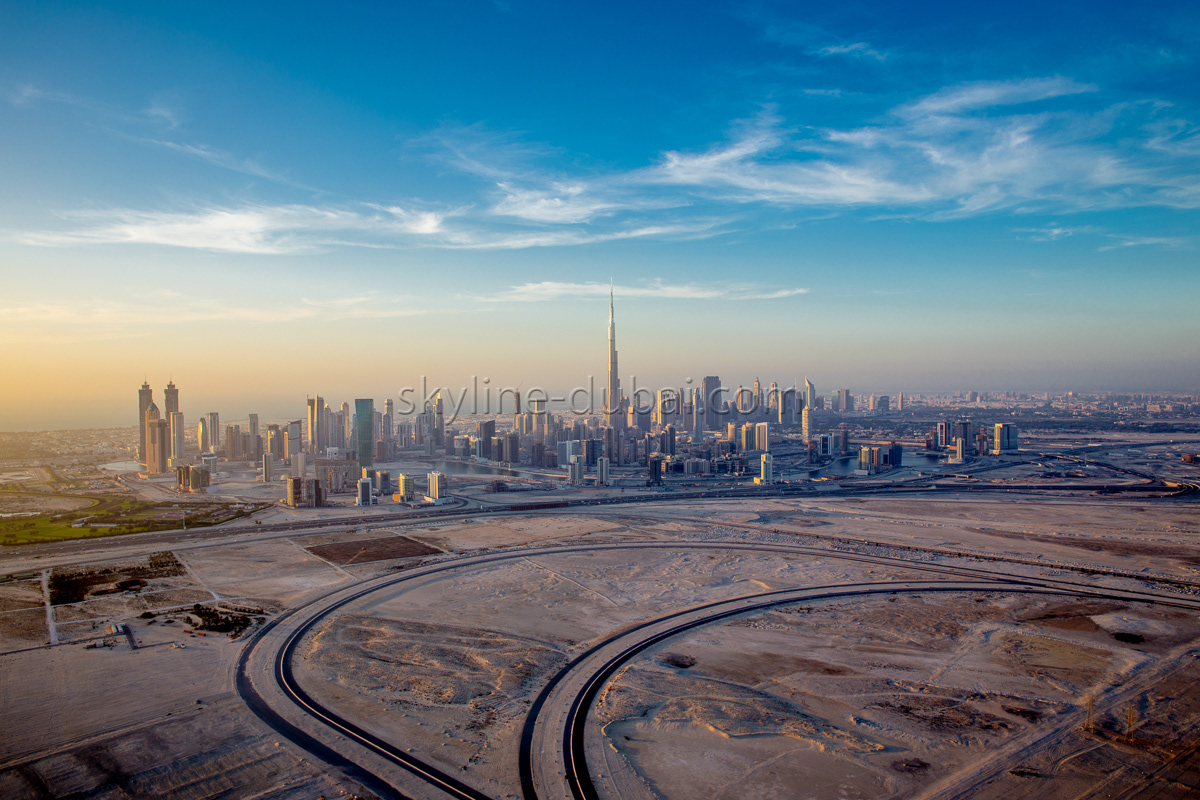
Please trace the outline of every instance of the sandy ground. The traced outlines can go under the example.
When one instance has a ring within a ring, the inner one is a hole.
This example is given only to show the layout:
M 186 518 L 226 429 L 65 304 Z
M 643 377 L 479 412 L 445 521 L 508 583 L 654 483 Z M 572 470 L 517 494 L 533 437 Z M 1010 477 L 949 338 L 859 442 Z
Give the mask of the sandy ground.
M 181 626 L 133 624 L 140 647 L 132 651 L 124 637 L 107 636 L 108 645 L 89 649 L 80 644 L 4 656 L 0 682 L 0 719 L 25 721 L 20 727 L 7 726 L 0 734 L 0 794 L 15 798 L 76 797 L 168 797 L 191 798 L 240 797 L 314 798 L 357 787 L 341 776 L 309 762 L 306 755 L 275 736 L 250 714 L 233 691 L 231 666 L 241 645 L 222 636 L 191 637 L 181 634 Z M 187 645 L 183 649 L 169 646 L 178 639 Z
M 1185 643 L 1200 644 L 1200 625 L 1192 614 L 1154 612 L 1143 607 L 994 594 L 966 594 L 817 603 L 753 616 L 701 630 L 644 653 L 613 681 L 596 707 L 608 754 L 596 752 L 610 770 L 628 773 L 619 783 L 643 782 L 650 797 L 769 798 L 792 786 L 791 797 L 857 797 L 908 796 L 969 766 L 1030 729 L 1054 724 L 1057 716 L 1081 709 L 1087 695 L 1120 685 Z M 1146 630 L 1145 643 L 1120 643 L 1113 633 Z M 1105 716 L 1101 723 L 1124 725 Z
M 330 706 L 499 797 L 516 793 L 516 739 L 530 699 L 548 675 L 595 640 L 668 610 L 777 587 L 916 576 L 909 569 L 859 566 L 831 558 L 671 550 L 670 541 L 756 538 L 932 561 L 934 557 L 885 545 L 932 547 L 1196 579 L 1200 539 L 1194 505 L 1102 498 L 1080 501 L 977 498 L 829 498 L 665 504 L 399 527 L 394 532 L 452 554 L 558 542 L 662 541 L 663 550 L 577 553 L 523 559 L 372 595 L 315 631 L 297 668 L 301 681 Z M 798 784 L 821 796 L 908 796 L 950 779 L 984 756 L 1082 711 L 1086 694 L 1171 664 L 1171 650 L 1197 638 L 1196 621 L 1116 606 L 1063 607 L 997 594 L 984 597 L 902 597 L 789 609 L 699 630 L 645 654 L 614 681 L 599 709 L 605 744 L 592 764 L 623 797 L 793 797 Z M 231 668 L 243 640 L 183 635 L 178 609 L 200 603 L 260 608 L 267 616 L 339 587 L 443 556 L 337 564 L 307 548 L 385 538 L 389 531 L 350 528 L 314 534 L 191 542 L 172 551 L 182 569 L 122 590 L 120 572 L 164 545 L 139 551 L 136 536 L 95 543 L 44 560 L 18 548 L 0 552 L 0 573 L 18 577 L 0 584 L 0 719 L 23 721 L 0 732 L 0 788 L 6 796 L 334 797 L 351 783 L 276 737 L 243 707 L 232 690 Z M 1177 782 L 1163 754 L 1187 752 L 1200 717 L 1199 674 L 1183 670 L 1158 679 L 1136 698 L 1141 739 L 1124 740 L 1125 711 L 1106 708 L 1092 731 L 1070 730 L 988 784 L 1017 794 L 1074 795 L 1160 773 Z M 48 607 L 42 577 L 64 569 L 112 571 L 80 598 Z M 132 652 L 120 637 L 102 636 L 113 622 L 129 622 L 142 646 Z M 1055 568 L 1010 568 L 1057 575 Z
M 463 764 L 472 783 L 497 797 L 518 793 L 516 746 L 528 703 L 553 672 L 597 640 L 636 622 L 697 603 L 814 582 L 831 583 L 878 578 L 880 572 L 841 561 L 730 551 L 677 552 L 668 547 L 661 550 L 601 551 L 545 556 L 468 570 L 400 589 L 378 591 L 325 624 L 310 639 L 296 673 L 303 686 L 337 712 L 357 720 L 390 741 L 413 742 L 413 749 L 441 766 L 462 771 Z M 892 575 L 913 578 L 911 571 L 900 569 Z
M 38 496 L 31 494 L 20 495 L 16 494 L 0 493 L 0 513 L 7 514 L 47 514 L 75 510 L 89 506 L 93 503 L 86 499 L 75 499 L 64 497 Z

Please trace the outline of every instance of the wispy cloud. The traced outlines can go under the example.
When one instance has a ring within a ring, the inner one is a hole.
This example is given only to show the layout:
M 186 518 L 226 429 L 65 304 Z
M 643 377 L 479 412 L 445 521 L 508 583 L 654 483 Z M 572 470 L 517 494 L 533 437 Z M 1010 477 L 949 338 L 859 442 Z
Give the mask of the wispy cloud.
M 241 305 L 236 303 L 216 302 L 206 297 L 195 297 L 174 293 L 142 293 L 128 291 L 128 300 L 85 298 L 45 301 L 12 301 L 0 303 L 0 315 L 11 324 L 7 327 L 15 336 L 28 338 L 30 331 L 44 329 L 52 335 L 64 336 L 66 341 L 76 341 L 74 331 L 82 331 L 82 340 L 94 339 L 98 330 L 110 338 L 147 329 L 199 323 L 226 323 L 271 324 L 297 322 L 332 322 L 361 319 L 385 319 L 424 315 L 433 312 L 429 306 L 418 298 L 386 295 L 375 293 L 353 296 L 301 299 L 297 304 L 264 304 Z
M 1161 135 L 1147 138 L 1147 148 L 1125 141 L 1114 145 L 1110 137 L 1118 122 L 1127 125 L 1131 116 L 1155 111 L 1119 105 L 1093 111 L 1029 109 L 1024 104 L 1095 92 L 1097 87 L 1054 76 L 1046 79 L 978 83 L 951 87 L 898 107 L 874 124 L 856 128 L 804 128 L 790 131 L 771 109 L 736 128 L 727 142 L 698 153 L 668 152 L 646 178 L 737 203 L 763 203 L 787 206 L 883 206 L 931 220 L 969 216 L 1016 208 L 1063 213 L 1088 209 L 1162 205 L 1188 208 L 1200 206 L 1200 156 L 1180 158 L 1185 145 L 1171 148 L 1171 158 L 1146 149 L 1162 142 Z
M 311 192 L 319 191 L 279 172 L 267 168 L 252 159 L 235 155 L 222 149 L 207 144 L 183 141 L 179 131 L 184 115 L 180 108 L 160 98 L 153 99 L 142 111 L 134 112 L 70 93 L 51 91 L 29 84 L 9 88 L 8 101 L 16 107 L 30 107 L 39 102 L 71 106 L 92 117 L 102 129 L 117 137 L 152 147 L 166 149 L 188 157 L 198 159 L 217 167 Z
M 33 84 L 26 83 L 9 87 L 6 93 L 9 103 L 18 107 L 29 107 L 38 102 L 45 102 L 73 106 L 92 111 L 102 111 L 112 114 L 112 110 L 102 104 L 81 96 L 65 92 L 48 90 Z
M 1115 239 L 1114 243 L 1099 247 L 1097 251 L 1102 252 L 1123 248 L 1148 246 L 1161 247 L 1171 249 L 1181 249 L 1194 246 L 1195 239 L 1187 237 L 1163 237 L 1133 236 L 1117 234 L 1110 234 L 1110 238 Z
M 142 244 L 261 254 L 308 253 L 342 246 L 501 249 L 577 246 L 632 239 L 695 239 L 780 227 L 814 215 L 869 208 L 873 218 L 903 218 L 936 221 L 999 213 L 1061 215 L 1087 210 L 1158 206 L 1200 208 L 1200 128 L 1169 105 L 1152 102 L 1101 104 L 1097 87 L 1060 76 L 958 84 L 898 105 L 866 124 L 855 127 L 794 126 L 770 106 L 751 118 L 733 123 L 725 139 L 695 150 L 667 150 L 648 165 L 620 171 L 566 165 L 570 160 L 554 148 L 524 142 L 519 133 L 494 131 L 480 126 L 446 126 L 411 141 L 409 151 L 457 174 L 459 195 L 454 203 L 426 201 L 265 204 L 206 204 L 166 210 L 118 209 L 64 212 L 56 229 L 9 235 L 31 245 Z M 255 162 L 205 145 L 169 140 L 160 135 L 143 141 L 232 170 L 305 189 Z M 1083 227 L 1055 222 L 1017 231 L 1047 241 L 1083 232 Z M 39 92 L 21 90 L 13 103 Z
M 523 132 L 510 130 L 496 130 L 479 123 L 468 125 L 446 123 L 425 134 L 407 138 L 404 143 L 408 150 L 453 168 L 459 172 L 501 182 L 526 175 L 562 155 L 558 149 L 543 144 L 527 141 Z
M 894 181 L 889 174 L 892 170 L 879 157 L 869 157 L 856 161 L 844 158 L 787 158 L 786 154 L 821 146 L 819 142 L 793 139 L 782 128 L 774 114 L 766 114 L 744 127 L 732 141 L 697 154 L 667 152 L 659 166 L 645 171 L 645 179 L 650 182 L 715 191 L 715 196 L 742 203 L 759 202 L 793 205 L 911 204 L 932 199 L 933 195 L 926 186 Z
M 576 227 L 532 230 L 492 229 L 472 221 L 455 219 L 463 211 L 425 211 L 365 204 L 356 207 L 276 206 L 252 205 L 204 208 L 183 212 L 152 212 L 124 209 L 63 214 L 66 230 L 10 234 L 9 238 L 25 245 L 52 246 L 141 244 L 260 255 L 289 255 L 315 253 L 345 246 L 380 248 L 430 247 L 470 250 L 496 250 L 579 245 L 639 238 L 694 240 L 718 235 L 722 230 L 722 219 L 701 219 L 688 222 L 628 225 L 603 231 Z
M 498 183 L 498 188 L 504 193 L 504 197 L 490 208 L 490 213 L 503 216 L 511 216 L 531 221 L 554 223 L 579 223 L 591 220 L 600 215 L 609 214 L 622 207 L 621 203 L 599 197 L 589 191 L 587 185 L 581 182 L 567 184 L 555 183 L 546 190 L 517 188 L 508 183 Z
M 177 109 L 159 100 L 155 100 L 143 112 L 148 118 L 159 121 L 169 130 L 177 128 L 180 123 L 180 113 Z
M 831 45 L 817 49 L 816 54 L 823 57 L 836 56 L 846 56 L 858 58 L 866 58 L 883 61 L 887 58 L 887 54 L 874 48 L 867 43 L 862 41 L 843 45 Z
M 207 208 L 189 212 L 166 212 L 119 209 L 105 211 L 75 212 L 64 215 L 69 229 L 18 235 L 17 240 L 27 244 L 56 246 L 90 244 L 127 244 L 160 245 L 226 252 L 268 254 L 292 254 L 313 252 L 338 240 L 338 234 L 349 229 L 364 229 L 363 215 L 342 210 L 322 209 L 309 206 L 244 206 L 239 208 Z
M 992 81 L 978 82 L 945 88 L 915 102 L 900 107 L 897 111 L 902 117 L 914 118 L 936 115 L 953 115 L 993 107 L 1029 103 L 1071 95 L 1097 92 L 1099 88 L 1092 84 L 1082 84 L 1068 78 L 1056 77 L 1007 81 Z
M 315 192 L 319 190 L 296 181 L 280 173 L 267 169 L 252 159 L 239 157 L 219 149 L 202 144 L 191 144 L 160 139 L 135 137 L 143 142 L 201 160 L 218 167 L 243 174 L 261 178 L 302 190 Z
M 655 280 L 643 285 L 612 285 L 612 292 L 619 297 L 704 300 L 709 299 L 742 300 L 764 300 L 788 298 L 808 293 L 807 288 L 788 288 L 774 289 L 743 285 L 669 284 L 661 280 Z M 496 294 L 481 299 L 498 302 L 539 302 L 559 300 L 565 298 L 608 297 L 611 284 L 598 282 L 573 282 L 543 281 L 514 286 Z
M 1101 229 L 1094 226 L 1068 226 L 1055 223 L 1045 227 L 1023 228 L 1014 229 L 1016 233 L 1023 234 L 1023 238 L 1039 242 L 1053 241 L 1083 234 L 1091 234 L 1102 233 Z

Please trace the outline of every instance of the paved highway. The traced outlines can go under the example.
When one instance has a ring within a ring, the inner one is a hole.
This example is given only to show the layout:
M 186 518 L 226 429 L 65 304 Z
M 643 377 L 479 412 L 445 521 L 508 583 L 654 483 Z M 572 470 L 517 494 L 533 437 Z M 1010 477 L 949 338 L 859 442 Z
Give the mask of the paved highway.
M 1092 583 L 1067 579 L 1021 578 L 977 568 L 927 564 L 897 558 L 831 551 L 812 547 L 730 541 L 726 542 L 641 542 L 521 548 L 473 556 L 457 557 L 337 591 L 277 619 L 245 648 L 238 665 L 237 689 L 252 709 L 279 732 L 328 761 L 348 767 L 371 787 L 389 786 L 399 796 L 486 798 L 481 791 L 333 712 L 298 686 L 291 664 L 304 636 L 328 617 L 371 593 L 440 574 L 536 556 L 607 550 L 735 550 L 795 554 L 906 569 L 949 578 L 954 582 L 887 582 L 831 587 L 795 587 L 688 608 L 642 624 L 595 645 L 549 683 L 532 708 L 522 738 L 521 784 L 527 798 L 564 796 L 538 774 L 569 775 L 566 788 L 573 797 L 590 797 L 582 750 L 573 750 L 591 704 L 586 693 L 574 693 L 565 713 L 555 691 L 583 680 L 585 687 L 602 685 L 603 674 L 620 657 L 626 659 L 658 641 L 697 625 L 775 605 L 851 593 L 871 593 L 929 589 L 1015 591 L 1112 597 L 1128 601 L 1157 603 L 1198 610 L 1200 601 L 1152 592 L 1099 589 Z M 534 730 L 548 710 L 554 723 L 550 729 L 562 732 L 563 748 L 550 747 L 550 767 L 542 766 L 543 749 Z M 554 759 L 564 759 L 561 774 Z M 645 637 L 629 640 L 641 630 Z M 608 653 L 608 659 L 597 663 L 596 659 Z
M 826 481 L 768 486 L 743 486 L 669 490 L 605 497 L 568 497 L 556 502 L 565 508 L 708 500 L 748 499 L 758 497 L 857 497 L 896 494 L 935 494 L 1004 495 L 1051 492 L 1058 498 L 1067 493 L 1088 496 L 1098 493 L 1138 496 L 1158 500 L 1182 499 L 1193 503 L 1200 495 L 1200 485 L 1187 479 L 1162 478 L 1091 459 L 1089 463 L 1143 479 L 1141 484 L 1088 483 L 1084 484 L 991 484 L 961 483 L 949 475 L 928 475 L 884 482 L 871 482 L 852 479 L 840 484 Z M 234 524 L 187 530 L 174 530 L 23 546 L 21 553 L 30 557 L 87 556 L 98 547 L 147 549 L 156 545 L 172 549 L 227 543 L 231 538 L 252 539 L 280 537 L 335 528 L 387 529 L 485 514 L 526 513 L 543 510 L 522 508 L 522 503 L 499 505 L 425 509 L 391 513 L 372 512 L 328 518 L 263 524 Z M 1052 453 L 1029 454 L 1030 459 L 1070 457 L 1084 451 L 1095 452 L 1104 449 L 1161 446 L 1168 442 L 1117 444 Z M 1011 462 L 964 465 L 963 474 L 973 475 L 1015 464 Z M 1186 444 L 1192 440 L 1171 443 Z

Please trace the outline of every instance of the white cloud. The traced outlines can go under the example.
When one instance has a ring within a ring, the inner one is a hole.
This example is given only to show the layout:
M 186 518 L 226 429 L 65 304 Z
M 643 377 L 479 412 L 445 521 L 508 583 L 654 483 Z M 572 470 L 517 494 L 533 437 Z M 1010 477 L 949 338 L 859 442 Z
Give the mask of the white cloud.
M 395 318 L 427 314 L 431 311 L 413 298 L 368 295 L 324 298 L 319 300 L 303 299 L 296 305 L 267 304 L 241 305 L 215 301 L 211 298 L 195 298 L 176 293 L 159 292 L 133 296 L 130 300 L 100 300 L 93 298 L 30 302 L 10 302 L 0 306 L 0 315 L 9 322 L 23 326 L 27 336 L 29 326 L 53 328 L 99 326 L 111 332 L 120 328 L 140 329 L 150 326 L 166 326 L 178 324 L 236 322 L 268 324 L 304 321 L 336 322 L 341 320 Z
M 1034 241 L 1053 241 L 1078 235 L 1101 233 L 1100 229 L 1093 226 L 1064 226 L 1056 223 L 1045 227 L 1015 229 L 1016 233 L 1027 234 L 1024 238 Z
M 816 51 L 817 55 L 824 57 L 841 55 L 859 58 L 869 58 L 884 62 L 888 55 L 872 47 L 867 42 L 856 42 L 845 45 L 832 45 L 821 48 Z
M 646 180 L 684 187 L 715 200 L 785 206 L 870 206 L 908 209 L 908 214 L 934 220 L 983 214 L 1002 209 L 1069 211 L 1149 205 L 1200 207 L 1200 158 L 1187 155 L 1191 136 L 1177 123 L 1171 130 L 1182 134 L 1168 137 L 1158 128 L 1146 143 L 1169 151 L 1170 157 L 1144 156 L 1127 142 L 1117 146 L 1106 140 L 1118 121 L 1138 110 L 1120 104 L 1093 112 L 1010 109 L 1017 104 L 1097 91 L 1096 87 L 1056 77 L 955 86 L 899 107 L 872 125 L 848 129 L 805 129 L 789 132 L 770 111 L 736 129 L 728 142 L 697 153 L 667 152 L 659 166 L 645 171 Z
M 413 199 L 398 203 L 209 204 L 181 210 L 114 209 L 64 213 L 59 228 L 8 236 L 32 245 L 144 244 L 257 254 L 309 253 L 342 246 L 507 249 L 576 246 L 631 239 L 696 239 L 796 223 L 798 208 L 806 215 L 869 207 L 880 217 L 943 220 L 1000 212 L 1061 214 L 1085 210 L 1151 206 L 1200 208 L 1200 129 L 1162 103 L 1125 103 L 1086 110 L 1045 101 L 1095 95 L 1097 87 L 1060 76 L 955 85 L 900 105 L 867 124 L 846 128 L 792 127 L 772 109 L 736 124 L 725 140 L 694 151 L 668 150 L 648 166 L 626 170 L 562 170 L 563 155 L 551 148 L 523 143 L 516 133 L 494 132 L 479 126 L 447 126 L 409 144 L 467 176 L 468 194 L 455 205 Z M 141 138 L 146 142 L 232 170 L 289 183 L 256 163 L 204 145 Z M 15 99 L 45 95 L 27 86 Z M 757 207 L 772 210 L 771 219 L 755 218 Z
M 238 207 L 213 207 L 184 212 L 150 212 L 122 209 L 64 214 L 67 230 L 11 234 L 10 238 L 22 244 L 37 246 L 61 246 L 134 244 L 179 247 L 220 252 L 268 255 L 303 254 L 327 251 L 342 246 L 382 248 L 425 247 L 484 250 L 577 245 L 638 238 L 699 239 L 720 234 L 724 220 L 718 218 L 698 219 L 689 222 L 628 225 L 605 231 L 579 227 L 530 230 L 496 229 L 460 219 L 466 211 L 416 211 L 394 206 L 363 205 L 356 208 L 339 207 L 246 205 Z
M 642 298 L 756 300 L 781 299 L 808 293 L 809 289 L 799 288 L 765 289 L 760 287 L 728 285 L 670 284 L 657 280 L 642 286 L 616 285 L 611 287 L 615 296 Z M 514 286 L 495 295 L 480 299 L 501 302 L 542 302 L 574 297 L 607 297 L 610 291 L 610 284 L 599 282 L 573 282 L 543 281 Z
M 515 217 L 536 222 L 559 223 L 577 223 L 586 222 L 600 215 L 609 214 L 619 208 L 621 204 L 591 196 L 586 185 L 582 182 L 553 184 L 549 190 L 519 189 L 507 183 L 499 183 L 498 187 L 506 195 L 490 209 L 492 214 Z
M 178 127 L 180 123 L 180 113 L 174 108 L 161 101 L 156 100 L 149 105 L 143 112 L 148 118 L 158 121 L 164 125 L 168 130 L 172 130 Z
M 285 176 L 271 171 L 249 158 L 241 158 L 216 148 L 201 144 L 192 144 L 156 139 L 145 139 L 134 137 L 139 141 L 174 151 L 190 157 L 199 159 L 221 168 L 248 175 L 262 178 L 285 185 L 310 191 L 317 191 Z
M 910 117 L 956 114 L 992 107 L 1027 103 L 1076 94 L 1097 92 L 1099 88 L 1091 84 L 1081 84 L 1067 78 L 1057 77 L 1006 81 L 978 82 L 945 88 L 919 100 L 901 107 L 898 112 L 901 116 Z
M 66 215 L 68 221 L 79 225 L 71 231 L 32 233 L 17 238 L 24 243 L 38 245 L 107 244 L 147 244 L 241 253 L 284 254 L 311 252 L 332 238 L 327 234 L 350 227 L 361 227 L 361 218 L 354 213 L 301 206 L 247 206 L 239 208 L 211 208 L 190 212 L 162 212 L 122 209 L 100 212 L 78 212 Z
M 1123 248 L 1145 246 L 1154 246 L 1172 249 L 1179 249 L 1191 246 L 1195 240 L 1187 237 L 1160 237 L 1134 236 L 1115 234 L 1109 234 L 1110 238 L 1117 239 L 1115 243 L 1099 247 L 1097 252 L 1103 252 Z

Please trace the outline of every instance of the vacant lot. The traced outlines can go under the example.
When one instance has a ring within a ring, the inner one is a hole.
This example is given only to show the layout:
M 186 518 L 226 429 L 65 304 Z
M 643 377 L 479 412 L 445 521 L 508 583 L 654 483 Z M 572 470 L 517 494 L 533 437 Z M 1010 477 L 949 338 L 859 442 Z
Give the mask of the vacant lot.
M 404 536 L 392 536 L 361 541 L 347 541 L 309 547 L 308 551 L 321 558 L 339 565 L 345 565 L 351 563 L 362 563 L 435 554 L 443 551 Z

